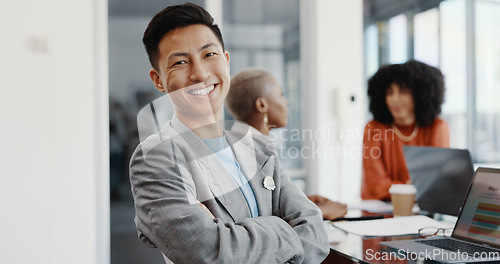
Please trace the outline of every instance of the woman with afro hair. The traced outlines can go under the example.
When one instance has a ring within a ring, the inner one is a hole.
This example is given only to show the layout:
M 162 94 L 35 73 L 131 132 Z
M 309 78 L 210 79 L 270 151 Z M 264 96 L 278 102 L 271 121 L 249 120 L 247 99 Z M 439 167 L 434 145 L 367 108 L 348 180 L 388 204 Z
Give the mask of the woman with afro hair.
M 368 80 L 369 109 L 374 119 L 367 124 L 364 131 L 363 146 L 363 174 L 361 190 L 362 199 L 371 199 L 390 200 L 390 195 L 388 191 L 392 184 L 411 184 L 404 156 L 403 145 L 449 147 L 449 129 L 447 123 L 438 117 L 441 111 L 441 105 L 444 99 L 444 78 L 440 70 L 418 61 L 411 60 L 403 64 L 395 64 L 383 66 Z

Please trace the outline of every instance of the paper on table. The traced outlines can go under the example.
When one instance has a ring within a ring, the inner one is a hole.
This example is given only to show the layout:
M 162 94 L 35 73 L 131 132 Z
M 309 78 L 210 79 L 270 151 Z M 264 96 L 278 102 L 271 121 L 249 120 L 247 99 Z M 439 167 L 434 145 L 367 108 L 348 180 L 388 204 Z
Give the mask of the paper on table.
M 392 212 L 393 208 L 391 204 L 391 203 L 386 202 L 379 200 L 362 200 L 362 201 L 356 204 L 349 204 L 348 207 L 349 210 L 362 210 L 372 212 Z
M 386 202 L 379 200 L 362 200 L 362 201 L 356 204 L 349 204 L 348 207 L 349 210 L 360 210 L 377 213 L 390 212 L 394 211 L 393 210 L 393 206 L 390 202 Z M 415 204 L 412 211 L 415 213 L 419 212 L 419 208 L 417 204 Z
M 417 234 L 419 229 L 424 227 L 453 228 L 454 224 L 447 222 L 440 222 L 432 219 L 426 216 L 418 215 L 411 216 L 371 220 L 347 222 L 335 222 L 333 225 L 347 232 L 363 236 L 388 236 L 412 234 Z
M 334 227 L 329 221 L 323 221 L 324 225 L 328 238 L 328 242 L 331 243 L 337 243 L 345 241 L 347 239 L 347 235 L 344 231 Z

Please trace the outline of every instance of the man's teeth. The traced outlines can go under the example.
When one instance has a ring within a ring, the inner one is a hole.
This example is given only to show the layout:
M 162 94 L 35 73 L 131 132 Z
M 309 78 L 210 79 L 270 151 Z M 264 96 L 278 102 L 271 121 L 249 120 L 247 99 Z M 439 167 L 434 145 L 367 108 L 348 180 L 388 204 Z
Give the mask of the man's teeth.
M 204 89 L 193 90 L 189 92 L 190 94 L 197 95 L 206 95 L 210 93 L 215 87 L 215 85 L 211 85 L 210 87 L 202 88 Z

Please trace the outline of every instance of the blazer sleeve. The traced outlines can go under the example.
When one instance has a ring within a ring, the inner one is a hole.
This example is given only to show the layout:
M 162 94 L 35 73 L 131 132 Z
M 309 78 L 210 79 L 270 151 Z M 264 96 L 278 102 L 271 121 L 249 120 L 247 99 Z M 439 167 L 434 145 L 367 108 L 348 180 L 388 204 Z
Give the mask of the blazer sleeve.
M 311 201 L 306 196 L 295 184 L 294 185 L 286 174 L 278 159 L 276 159 L 275 166 L 275 174 L 279 175 L 280 181 L 278 192 L 272 192 L 279 197 L 273 199 L 278 200 L 279 203 L 277 215 L 291 226 L 298 236 L 304 249 L 304 259 L 302 263 L 320 263 L 325 259 L 329 252 L 329 245 L 327 236 L 323 224 L 323 220 L 321 210 Z
M 169 149 L 175 150 L 175 145 L 166 141 L 149 150 L 146 156 L 139 145 L 132 157 L 130 167 L 130 178 L 136 213 L 136 223 L 140 239 L 147 245 L 151 247 L 157 247 L 171 260 L 175 263 L 244 263 L 302 263 L 304 255 L 309 256 L 310 252 L 304 253 L 304 248 L 319 251 L 312 246 L 313 235 L 321 236 L 319 228 L 318 215 L 314 207 L 299 206 L 304 210 L 293 213 L 288 202 L 283 205 L 287 221 L 276 216 L 268 216 L 246 219 L 238 223 L 230 222 L 224 222 L 220 219 L 210 217 L 197 203 L 193 203 L 195 187 L 187 172 L 179 164 L 186 161 L 180 161 Z M 287 185 L 287 199 L 296 192 L 290 191 Z M 310 222 L 314 222 L 314 226 L 307 227 Z M 306 238 L 298 237 L 307 234 Z

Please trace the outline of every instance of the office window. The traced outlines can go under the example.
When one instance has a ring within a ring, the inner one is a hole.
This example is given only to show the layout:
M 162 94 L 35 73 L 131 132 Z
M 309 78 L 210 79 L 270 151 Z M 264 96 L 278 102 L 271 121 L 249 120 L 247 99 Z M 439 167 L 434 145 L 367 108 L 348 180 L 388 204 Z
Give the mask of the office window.
M 468 148 L 467 141 L 467 112 L 468 108 L 467 95 L 467 70 L 466 31 L 465 10 L 466 8 L 464 0 L 444 1 L 439 7 L 440 17 L 440 40 L 441 38 L 440 48 L 441 70 L 445 76 L 446 88 L 445 101 L 442 107 L 442 116 L 448 122 L 450 129 L 450 146 L 456 148 Z
M 231 76 L 248 67 L 257 67 L 265 69 L 275 76 L 283 87 L 285 95 L 289 101 L 289 116 L 288 125 L 284 128 L 278 128 L 271 130 L 270 138 L 273 138 L 278 147 L 280 159 L 288 173 L 294 179 L 303 180 L 305 174 L 302 170 L 302 159 L 300 153 L 301 141 L 293 138 L 293 133 L 300 131 L 301 127 L 302 104 L 301 100 L 300 73 L 300 67 L 299 0 L 277 0 L 269 1 L 259 0 L 255 1 L 233 0 L 224 0 L 223 5 L 224 20 L 223 27 L 223 32 L 225 36 L 226 46 L 231 58 Z M 232 118 L 226 110 L 226 118 Z
M 366 67 L 366 74 L 371 77 L 378 69 L 379 65 L 378 40 L 378 30 L 376 25 L 370 25 L 365 31 L 365 41 L 367 45 L 365 45 L 365 53 L 366 57 L 365 61 Z
M 474 143 L 477 148 L 477 152 L 476 159 L 480 162 L 500 162 L 500 106 L 499 102 L 500 94 L 500 15 L 500 1 L 475 1 L 475 54 L 476 100 L 476 108 L 475 119 L 476 119 Z
M 365 43 L 367 52 L 373 50 L 376 44 L 379 51 L 385 52 L 377 54 L 380 62 L 397 63 L 402 62 L 412 57 L 440 68 L 445 76 L 446 88 L 445 100 L 442 110 L 442 116 L 450 125 L 450 146 L 456 148 L 469 148 L 476 163 L 500 163 L 500 105 L 498 101 L 500 94 L 500 35 L 500 0 L 478 0 L 474 1 L 456 0 L 435 1 L 431 0 L 422 0 L 417 4 L 403 3 L 396 9 L 389 9 L 381 2 L 373 2 L 365 19 L 371 23 L 365 27 L 366 35 L 372 34 L 372 26 L 377 25 L 383 29 L 387 25 L 387 32 L 378 32 L 378 43 L 367 37 Z M 373 53 L 365 56 L 367 79 L 372 73 Z M 413 26 L 407 24 L 406 17 L 413 17 Z M 408 39 L 414 42 L 404 42 Z M 403 55 L 408 54 L 408 58 Z
M 389 29 L 389 63 L 400 63 L 406 61 L 408 57 L 407 53 L 407 17 L 403 14 L 390 18 L 388 27 Z
M 439 68 L 439 12 L 437 8 L 432 9 L 419 13 L 414 16 L 414 58 L 418 60 Z

